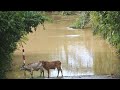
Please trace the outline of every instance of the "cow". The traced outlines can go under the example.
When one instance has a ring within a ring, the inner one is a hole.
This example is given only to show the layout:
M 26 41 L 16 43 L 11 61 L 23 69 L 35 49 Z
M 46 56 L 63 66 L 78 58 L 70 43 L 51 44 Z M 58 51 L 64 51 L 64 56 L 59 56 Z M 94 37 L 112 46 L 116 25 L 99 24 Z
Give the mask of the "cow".
M 61 66 L 61 62 L 58 60 L 56 61 L 40 61 L 42 64 L 43 68 L 47 70 L 48 74 L 48 79 L 49 77 L 49 70 L 52 69 L 56 69 L 57 67 L 58 73 L 57 78 L 59 76 L 59 72 L 60 70 L 63 78 L 63 74 Z
M 30 72 L 31 76 L 32 79 L 33 77 L 33 71 L 37 71 L 40 70 L 40 78 L 42 73 L 43 73 L 43 78 L 44 76 L 44 70 L 42 64 L 39 62 L 36 63 L 32 63 L 25 65 L 24 63 L 20 68 L 20 70 L 24 70 Z

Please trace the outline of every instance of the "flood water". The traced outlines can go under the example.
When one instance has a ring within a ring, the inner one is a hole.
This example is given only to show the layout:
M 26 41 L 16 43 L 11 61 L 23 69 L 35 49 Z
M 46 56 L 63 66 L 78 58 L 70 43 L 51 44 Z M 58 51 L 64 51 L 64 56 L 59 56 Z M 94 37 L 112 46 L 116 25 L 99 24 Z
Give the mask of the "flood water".
M 120 61 L 117 56 L 115 52 L 115 49 L 99 36 L 93 36 L 91 28 L 81 29 L 72 29 L 68 27 L 76 20 L 74 19 L 78 16 L 65 16 L 53 15 L 53 19 L 54 19 L 53 23 L 46 22 L 45 25 L 46 30 L 43 30 L 43 28 L 41 25 L 37 27 L 37 31 L 28 35 L 28 39 L 30 39 L 24 44 L 26 60 L 26 64 L 29 63 L 36 62 L 42 60 L 52 61 L 53 60 L 60 60 L 62 63 L 63 75 L 66 76 L 70 76 L 89 75 L 98 75 L 115 74 L 119 74 L 120 72 Z M 20 71 L 19 68 L 22 64 L 23 63 L 22 56 L 22 48 L 18 48 L 21 50 L 16 50 L 14 54 L 13 61 L 13 70 L 7 73 L 7 78 L 11 78 L 15 79 L 24 78 L 24 76 L 23 71 Z M 50 77 L 56 77 L 57 75 L 57 69 L 53 70 L 50 70 Z M 35 71 L 34 73 L 34 77 L 38 77 L 39 75 L 39 71 Z M 27 71 L 27 77 L 30 78 L 30 75 Z M 47 77 L 47 71 L 45 71 L 45 77 Z

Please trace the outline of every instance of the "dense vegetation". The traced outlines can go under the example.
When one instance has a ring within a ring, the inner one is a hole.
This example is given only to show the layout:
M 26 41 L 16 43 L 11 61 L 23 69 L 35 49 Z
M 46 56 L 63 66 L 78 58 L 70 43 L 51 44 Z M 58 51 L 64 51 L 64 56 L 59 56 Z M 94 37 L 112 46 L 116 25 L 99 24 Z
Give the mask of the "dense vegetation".
M 90 13 L 90 15 L 91 22 L 93 29 L 93 33 L 95 34 L 99 34 L 105 39 L 109 41 L 110 43 L 111 44 L 116 47 L 118 51 L 117 51 L 120 55 L 120 12 L 118 11 L 101 11 L 95 12 L 96 11 Z
M 76 28 L 84 28 L 86 24 L 90 23 L 92 25 L 93 33 L 94 34 L 98 34 L 100 35 L 105 39 L 109 41 L 109 43 L 116 47 L 118 51 L 117 51 L 120 55 L 120 12 L 118 11 L 82 11 L 84 12 L 80 12 L 80 16 L 73 26 L 71 27 Z
M 87 26 L 85 25 L 89 23 L 90 19 L 90 11 L 83 11 L 78 13 L 81 14 L 78 16 L 80 17 L 76 19 L 76 23 L 75 21 L 71 27 L 72 28 L 77 28 L 84 29 L 85 26 Z
M 11 66 L 12 56 L 13 53 L 17 47 L 17 42 L 19 42 L 19 40 L 27 34 L 31 32 L 32 32 L 32 28 L 35 28 L 35 31 L 38 24 L 43 24 L 45 20 L 47 20 L 46 16 L 42 15 L 43 14 L 39 12 L 25 11 L 0 11 L 0 78 L 6 78 L 5 74 L 6 72 L 6 71 L 10 70 Z

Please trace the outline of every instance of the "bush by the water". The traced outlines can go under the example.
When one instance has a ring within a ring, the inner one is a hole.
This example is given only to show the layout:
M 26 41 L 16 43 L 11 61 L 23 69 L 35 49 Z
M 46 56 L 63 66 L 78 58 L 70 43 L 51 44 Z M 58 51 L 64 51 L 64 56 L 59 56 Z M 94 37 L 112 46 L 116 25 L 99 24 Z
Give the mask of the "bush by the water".
M 74 24 L 70 27 L 73 28 L 78 29 L 81 28 L 79 29 L 84 29 L 87 23 L 88 24 L 90 20 L 89 16 L 90 18 L 90 12 L 88 11 L 81 11 L 83 12 L 78 12 L 80 13 L 79 18 L 76 19 L 75 23 L 72 23 Z
M 9 69 L 10 71 L 11 66 L 12 56 L 13 52 L 16 50 L 17 46 L 17 41 L 18 43 L 20 39 L 25 35 L 31 32 L 32 32 L 32 28 L 36 28 L 38 24 L 43 24 L 46 19 L 47 21 L 47 18 L 43 15 L 41 14 L 43 13 L 32 11 L 0 11 L 0 78 L 6 78 L 5 72 L 6 73 Z

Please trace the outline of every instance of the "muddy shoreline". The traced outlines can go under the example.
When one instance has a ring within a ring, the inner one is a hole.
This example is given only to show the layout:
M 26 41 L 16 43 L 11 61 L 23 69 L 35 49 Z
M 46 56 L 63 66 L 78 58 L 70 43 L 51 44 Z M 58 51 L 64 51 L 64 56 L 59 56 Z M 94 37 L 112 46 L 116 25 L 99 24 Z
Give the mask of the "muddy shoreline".
M 57 77 L 49 77 L 51 78 L 44 77 L 46 78 L 40 77 L 35 77 L 32 79 L 120 79 L 120 76 L 116 76 L 108 75 L 82 75 L 78 76 L 71 76 Z

